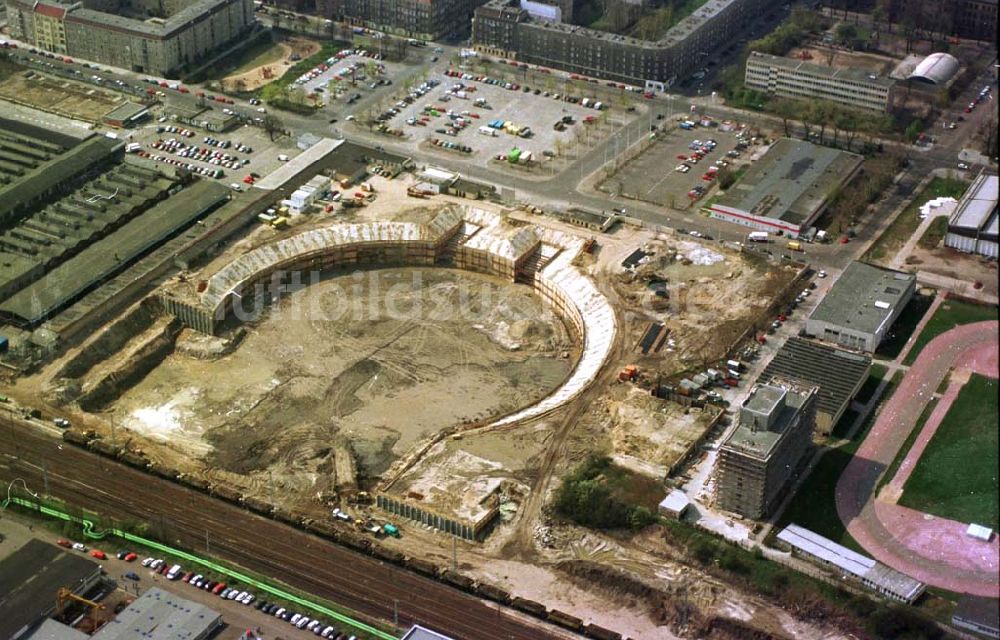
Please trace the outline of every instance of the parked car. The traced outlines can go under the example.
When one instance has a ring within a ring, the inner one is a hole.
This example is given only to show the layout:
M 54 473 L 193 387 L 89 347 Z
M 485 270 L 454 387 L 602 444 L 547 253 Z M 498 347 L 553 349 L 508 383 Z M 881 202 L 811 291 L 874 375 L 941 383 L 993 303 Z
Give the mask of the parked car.
M 107 555 L 102 550 L 95 549 L 90 552 L 91 557 L 101 560 L 107 560 Z
M 57 545 L 67 548 L 72 548 L 73 544 L 73 543 L 68 540 L 60 538 L 56 542 Z

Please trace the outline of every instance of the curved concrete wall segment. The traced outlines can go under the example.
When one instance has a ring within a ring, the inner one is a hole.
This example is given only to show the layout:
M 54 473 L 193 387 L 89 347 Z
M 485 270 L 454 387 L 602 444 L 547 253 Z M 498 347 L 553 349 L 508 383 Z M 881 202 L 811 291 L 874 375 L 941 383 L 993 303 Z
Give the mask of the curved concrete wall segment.
M 332 225 L 302 232 L 252 250 L 230 262 L 209 279 L 200 300 L 200 307 L 214 319 L 213 328 L 230 314 L 236 301 L 253 287 L 285 271 L 328 268 L 347 265 L 433 265 L 448 257 L 454 257 L 454 266 L 531 284 L 536 292 L 557 310 L 582 345 L 581 357 L 564 384 L 537 403 L 497 420 L 488 426 L 505 426 L 535 418 L 563 405 L 583 391 L 594 380 L 610 354 L 617 328 L 614 310 L 595 284 L 573 264 L 585 242 L 576 236 L 535 227 L 508 225 L 501 216 L 481 210 L 452 207 L 440 212 L 428 222 L 374 222 Z

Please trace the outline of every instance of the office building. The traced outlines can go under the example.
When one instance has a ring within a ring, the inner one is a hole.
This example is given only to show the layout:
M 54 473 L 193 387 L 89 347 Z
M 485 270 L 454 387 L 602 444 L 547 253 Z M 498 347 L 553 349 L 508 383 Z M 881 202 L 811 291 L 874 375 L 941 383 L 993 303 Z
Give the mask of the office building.
M 916 284 L 916 278 L 914 274 L 887 269 L 856 261 L 848 266 L 806 322 L 806 332 L 822 340 L 851 349 L 873 353 L 886 336 L 890 328 L 912 297 Z
M 753 519 L 761 519 L 768 516 L 792 481 L 797 477 L 805 454 L 811 447 L 813 430 L 815 425 L 816 389 L 787 384 L 783 386 L 776 384 L 757 384 L 740 409 L 739 422 L 720 447 L 716 471 L 716 487 L 717 507 Z
M 424 40 L 434 40 L 466 33 L 476 8 L 484 0 L 316 0 L 316 11 L 319 16 L 336 21 L 341 21 L 397 35 Z
M 255 27 L 253 0 L 197 0 L 190 2 L 182 0 L 84 0 L 73 2 L 22 0 L 6 0 L 8 22 L 11 36 L 53 53 L 92 61 L 141 73 L 174 76 L 185 68 L 195 67 L 206 62 L 224 45 L 238 41 Z
M 972 253 L 996 260 L 1000 251 L 998 244 L 998 227 L 1000 223 L 998 219 L 998 188 L 1000 184 L 996 175 L 983 175 L 977 178 L 962 197 L 949 221 L 948 231 L 945 237 L 945 246 L 967 253 Z
M 885 113 L 892 109 L 895 83 L 891 78 L 857 69 L 828 67 L 799 60 L 755 52 L 751 52 L 747 60 L 745 71 L 745 86 L 772 95 L 805 100 L 824 100 L 851 108 Z

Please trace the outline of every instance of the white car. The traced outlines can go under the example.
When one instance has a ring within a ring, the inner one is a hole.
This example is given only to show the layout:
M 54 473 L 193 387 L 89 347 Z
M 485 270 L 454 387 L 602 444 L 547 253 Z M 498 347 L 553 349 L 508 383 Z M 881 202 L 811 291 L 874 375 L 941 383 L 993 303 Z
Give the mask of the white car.
M 247 605 L 249 605 L 254 602 L 255 598 L 255 596 L 251 593 L 247 593 L 241 600 L 242 604 Z
M 303 616 L 295 626 L 300 629 L 303 629 L 310 623 L 311 619 L 307 616 Z
M 299 621 L 303 618 L 302 614 L 296 613 L 289 620 L 290 624 L 297 625 Z
M 959 170 L 967 170 L 970 168 L 968 164 L 964 163 L 960 163 L 957 165 Z
M 827 276 L 827 274 L 825 270 L 820 270 L 817 275 L 817 277 L 822 278 L 828 277 Z
M 150 567 L 153 562 L 154 562 L 154 558 L 150 557 L 146 557 L 141 563 L 141 567 Z
M 87 551 L 87 547 L 81 543 L 77 542 L 72 544 L 72 549 L 82 552 L 86 552 Z

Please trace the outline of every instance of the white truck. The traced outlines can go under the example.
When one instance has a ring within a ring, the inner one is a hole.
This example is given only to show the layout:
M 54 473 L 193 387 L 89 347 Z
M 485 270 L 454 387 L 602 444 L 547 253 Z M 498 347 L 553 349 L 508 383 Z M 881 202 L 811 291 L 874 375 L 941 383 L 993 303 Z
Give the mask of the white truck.
M 750 232 L 747 237 L 748 241 L 753 242 L 765 242 L 765 243 L 769 241 L 768 233 L 766 232 L 756 231 L 758 232 Z
M 477 129 L 479 134 L 488 136 L 492 137 L 496 137 L 496 129 L 486 126 L 481 126 Z

